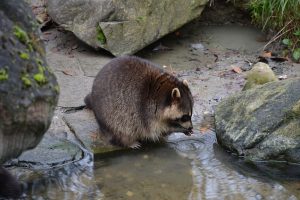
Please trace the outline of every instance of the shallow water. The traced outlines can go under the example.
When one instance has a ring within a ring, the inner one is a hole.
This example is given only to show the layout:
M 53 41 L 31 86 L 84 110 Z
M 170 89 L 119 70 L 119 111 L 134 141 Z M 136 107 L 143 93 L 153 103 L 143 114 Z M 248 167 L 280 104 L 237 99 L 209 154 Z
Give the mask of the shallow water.
M 114 155 L 104 155 L 96 158 L 94 176 L 97 177 L 97 184 L 106 199 L 114 200 L 115 199 L 133 199 L 137 200 L 142 199 L 185 199 L 191 191 L 192 185 L 192 177 L 190 165 L 190 161 L 188 159 L 181 157 L 173 150 L 164 146 L 151 148 L 150 147 L 140 151 L 135 151 L 119 153 L 114 153 Z
M 108 200 L 131 199 L 151 199 L 168 200 L 187 199 L 191 200 L 210 199 L 296 199 L 300 197 L 300 171 L 298 165 L 287 165 L 283 163 L 248 163 L 226 152 L 216 144 L 215 134 L 210 130 L 205 133 L 197 133 L 191 137 L 187 137 L 180 133 L 174 134 L 168 139 L 168 144 L 148 145 L 140 150 L 131 150 L 114 152 L 95 156 L 94 160 L 88 155 L 81 161 L 61 167 L 32 173 L 21 173 L 20 179 L 26 182 L 26 198 L 31 199 L 99 199 Z
M 289 165 L 285 163 L 272 162 L 264 163 L 249 163 L 227 152 L 217 144 L 215 134 L 213 130 L 213 121 L 211 115 L 205 115 L 201 123 L 194 123 L 196 132 L 191 136 L 186 136 L 181 133 L 175 133 L 168 137 L 167 143 L 151 144 L 144 144 L 142 149 L 136 150 L 121 150 L 93 156 L 85 152 L 82 160 L 63 166 L 42 170 L 33 171 L 19 168 L 14 173 L 23 183 L 25 187 L 24 199 L 60 199 L 64 200 L 75 199 L 116 200 L 130 199 L 134 200 L 147 199 L 169 200 L 188 199 L 186 200 L 217 199 L 296 199 L 300 198 L 300 165 Z

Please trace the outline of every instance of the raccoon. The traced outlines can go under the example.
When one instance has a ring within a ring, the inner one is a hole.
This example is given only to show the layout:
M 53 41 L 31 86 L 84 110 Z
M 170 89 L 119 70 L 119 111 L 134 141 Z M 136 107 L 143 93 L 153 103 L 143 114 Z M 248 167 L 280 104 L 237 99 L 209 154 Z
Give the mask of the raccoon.
M 104 135 L 108 137 L 111 143 L 119 146 L 136 148 L 140 147 L 140 141 L 150 140 L 155 141 L 160 139 L 174 132 L 182 132 L 187 135 L 191 135 L 193 127 L 191 119 L 193 110 L 193 99 L 186 80 L 181 81 L 170 73 L 164 71 L 154 64 L 144 59 L 133 56 L 124 56 L 112 60 L 102 68 L 95 78 L 91 93 L 85 97 L 85 102 L 87 107 L 93 110 L 101 131 Z

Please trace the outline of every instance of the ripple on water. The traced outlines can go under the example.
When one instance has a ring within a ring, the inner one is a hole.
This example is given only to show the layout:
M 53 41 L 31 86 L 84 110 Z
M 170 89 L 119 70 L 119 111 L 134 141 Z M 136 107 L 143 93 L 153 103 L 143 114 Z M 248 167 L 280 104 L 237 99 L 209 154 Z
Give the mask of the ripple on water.
M 194 134 L 190 140 L 187 138 L 175 137 L 171 138 L 171 146 L 181 155 L 190 159 L 191 161 L 193 180 L 193 187 L 189 195 L 188 199 L 193 199 L 197 200 L 206 199 L 297 199 L 300 193 L 293 189 L 287 184 L 282 182 L 283 181 L 279 177 L 286 179 L 289 177 L 293 176 L 295 181 L 299 184 L 300 177 L 299 166 L 294 166 L 294 173 L 288 175 L 282 171 L 276 170 L 274 168 L 266 167 L 266 165 L 260 166 L 264 170 L 258 170 L 259 168 L 243 161 L 224 151 L 216 142 L 215 134 L 212 131 L 205 134 Z M 270 176 L 270 171 L 272 175 L 274 171 L 278 173 L 276 176 Z
M 132 199 L 140 200 L 145 199 L 173 200 L 182 199 L 196 200 L 207 199 L 296 199 L 300 196 L 299 192 L 300 178 L 299 166 L 293 166 L 284 164 L 258 163 L 246 163 L 223 150 L 216 142 L 215 134 L 211 130 L 203 134 L 197 132 L 190 137 L 177 133 L 168 138 L 168 145 L 164 144 L 146 146 L 142 149 L 112 152 L 95 156 L 95 160 L 88 154 L 80 161 L 56 168 L 27 173 L 23 173 L 28 169 L 17 170 L 16 175 L 26 183 L 27 199 L 60 199 L 64 200 L 73 199 L 101 199 L 105 200 Z

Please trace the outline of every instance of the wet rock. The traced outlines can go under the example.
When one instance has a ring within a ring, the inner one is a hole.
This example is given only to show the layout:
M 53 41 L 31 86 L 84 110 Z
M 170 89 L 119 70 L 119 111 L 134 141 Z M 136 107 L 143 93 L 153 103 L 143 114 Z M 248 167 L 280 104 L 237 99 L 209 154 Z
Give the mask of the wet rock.
M 286 80 L 268 83 L 253 89 L 242 92 L 226 99 L 219 104 L 216 109 L 215 116 L 216 130 L 218 142 L 224 147 L 235 152 L 249 160 L 280 160 L 292 162 L 300 162 L 300 85 L 300 78 Z
M 50 167 L 64 165 L 73 162 L 79 161 L 83 156 L 83 152 L 80 147 L 80 146 L 67 140 L 59 138 L 49 134 L 45 134 L 42 140 L 36 148 L 25 152 L 19 157 L 17 161 L 14 165 L 24 167 L 28 167 L 37 169 L 50 168 Z
M 113 1 L 109 0 L 101 1 L 92 1 L 88 2 L 81 0 L 72 1 L 58 0 L 48 1 L 48 11 L 50 15 L 55 21 L 66 29 L 71 31 L 79 38 L 94 48 L 103 48 L 109 51 L 116 56 L 127 54 L 132 54 L 165 35 L 177 29 L 186 23 L 194 19 L 200 15 L 205 5 L 209 1 L 205 0 L 175 0 L 161 1 L 157 0 L 139 1 L 134 0 L 128 1 Z
M 261 62 L 257 62 L 247 74 L 246 79 L 247 77 L 247 81 L 243 89 L 244 90 L 250 89 L 253 88 L 258 85 L 262 85 L 268 82 L 277 81 L 278 79 L 268 64 Z
M 11 158 L 19 156 L 26 149 L 34 148 L 40 141 L 44 133 L 49 127 L 58 98 L 59 88 L 55 77 L 47 65 L 45 58 L 45 52 L 43 44 L 41 43 L 40 36 L 35 19 L 29 7 L 23 1 L 15 0 L 9 1 L 1 1 L 0 4 L 0 68 L 0 164 Z
M 58 106 L 65 107 L 75 107 L 84 105 L 84 97 L 89 93 L 93 83 L 94 78 L 90 77 L 82 76 L 72 76 L 57 72 L 56 74 L 58 81 L 61 86 L 61 94 L 59 98 Z
M 99 128 L 93 112 L 91 110 L 85 109 L 84 110 L 72 113 L 66 114 L 64 114 L 63 118 L 66 123 L 69 127 L 71 131 L 75 134 L 78 140 L 82 142 L 83 146 L 94 153 L 94 154 L 98 153 L 102 153 L 117 150 L 121 148 L 119 147 L 113 146 L 100 135 L 103 135 L 99 132 Z

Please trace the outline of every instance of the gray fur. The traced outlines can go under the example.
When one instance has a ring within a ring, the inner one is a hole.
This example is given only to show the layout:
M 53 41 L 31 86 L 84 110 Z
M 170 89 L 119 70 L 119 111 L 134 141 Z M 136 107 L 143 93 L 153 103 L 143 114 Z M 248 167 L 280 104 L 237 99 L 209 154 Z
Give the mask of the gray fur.
M 113 143 L 123 146 L 136 146 L 138 141 L 145 140 L 156 140 L 175 131 L 180 132 L 191 132 L 192 125 L 191 121 L 182 123 L 180 127 L 174 127 L 174 120 L 179 118 L 185 114 L 192 115 L 193 100 L 189 88 L 181 81 L 174 76 L 164 71 L 152 63 L 143 59 L 132 56 L 125 56 L 114 59 L 103 67 L 96 77 L 93 84 L 92 91 L 85 99 L 88 108 L 91 108 L 94 112 L 102 133 L 109 137 Z M 180 98 L 172 97 L 172 90 L 177 87 L 180 92 Z

